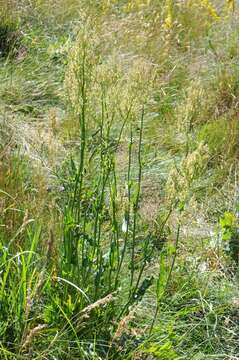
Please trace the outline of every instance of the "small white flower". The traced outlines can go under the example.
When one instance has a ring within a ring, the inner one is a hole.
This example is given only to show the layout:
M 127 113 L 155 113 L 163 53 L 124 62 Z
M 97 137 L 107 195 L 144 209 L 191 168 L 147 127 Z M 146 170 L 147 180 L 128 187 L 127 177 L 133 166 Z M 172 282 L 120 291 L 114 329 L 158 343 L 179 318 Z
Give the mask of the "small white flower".
M 127 228 L 128 228 L 126 219 L 124 218 L 122 225 L 122 232 L 125 233 L 127 232 Z
M 206 262 L 203 262 L 199 264 L 198 269 L 201 273 L 204 273 L 208 270 L 208 266 Z
M 18 253 L 16 255 L 17 263 L 20 267 L 21 263 L 20 254 Z

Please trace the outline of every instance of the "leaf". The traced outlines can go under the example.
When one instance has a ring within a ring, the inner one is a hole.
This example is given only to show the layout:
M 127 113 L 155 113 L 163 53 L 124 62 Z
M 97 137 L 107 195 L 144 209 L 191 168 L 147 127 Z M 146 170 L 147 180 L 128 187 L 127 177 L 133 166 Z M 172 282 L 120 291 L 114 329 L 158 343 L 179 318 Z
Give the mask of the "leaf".
M 175 255 L 176 251 L 175 245 L 171 243 L 168 243 L 167 248 L 167 255 L 170 256 Z
M 222 240 L 227 241 L 229 241 L 231 239 L 232 235 L 232 231 L 228 229 L 225 229 L 222 235 Z
M 220 219 L 220 224 L 222 228 L 226 228 L 231 227 L 233 226 L 235 222 L 235 218 L 233 214 L 231 212 L 227 211 L 223 214 L 225 215 Z
M 177 357 L 177 353 L 175 351 L 172 347 L 172 343 L 169 341 L 168 340 L 165 344 L 161 345 L 157 344 L 158 343 L 153 343 L 147 348 L 143 350 L 146 353 L 154 355 L 157 359 L 164 360 L 172 360 L 176 358 Z

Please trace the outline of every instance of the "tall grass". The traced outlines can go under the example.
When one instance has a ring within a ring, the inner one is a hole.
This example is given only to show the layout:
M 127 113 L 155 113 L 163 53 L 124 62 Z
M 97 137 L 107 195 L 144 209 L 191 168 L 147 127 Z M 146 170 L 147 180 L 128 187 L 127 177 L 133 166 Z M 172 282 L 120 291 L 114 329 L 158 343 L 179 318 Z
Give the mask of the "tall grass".
M 71 281 L 76 282 L 82 288 L 86 288 L 88 297 L 95 301 L 120 288 L 123 280 L 128 299 L 121 312 L 121 316 L 128 312 L 130 307 L 137 299 L 137 293 L 141 291 L 141 298 L 151 282 L 145 287 L 145 282 L 141 280 L 144 275 L 145 268 L 151 260 L 149 255 L 151 246 L 149 237 L 141 246 L 137 244 L 137 233 L 140 228 L 139 209 L 142 175 L 142 147 L 145 110 L 144 106 L 138 113 L 141 117 L 138 121 L 131 104 L 125 114 L 118 108 L 111 108 L 112 96 L 105 87 L 104 83 L 98 83 L 98 77 L 94 78 L 94 67 L 100 71 L 97 57 L 95 65 L 88 62 L 93 60 L 90 33 L 91 32 L 84 30 L 78 34 L 74 51 L 75 58 L 71 56 L 66 80 L 71 106 L 72 115 L 79 123 L 80 142 L 79 147 L 79 159 L 76 154 L 69 162 L 70 169 L 72 176 L 72 183 L 66 183 L 66 196 L 64 210 L 64 254 L 65 264 L 63 271 Z M 125 205 L 119 202 L 118 198 L 121 191 L 122 183 L 117 170 L 115 157 L 122 140 L 122 135 L 129 126 L 130 132 L 128 148 L 128 165 L 126 181 Z M 90 108 L 90 92 L 93 87 L 99 87 L 99 108 L 95 107 Z M 137 151 L 138 175 L 136 179 L 132 178 L 133 151 Z M 90 150 L 93 135 L 97 141 L 97 147 Z M 120 124 L 116 124 L 119 129 L 118 135 L 116 135 L 115 118 L 120 119 Z M 139 136 L 137 133 L 132 119 L 139 123 Z M 125 265 L 129 263 L 130 274 L 128 278 L 125 270 Z M 136 252 L 142 252 L 136 265 Z M 138 146 L 134 144 L 138 136 Z M 97 113 L 93 113 L 94 109 L 99 109 Z M 85 302 L 82 298 L 82 307 Z M 76 59 L 81 59 L 80 63 Z

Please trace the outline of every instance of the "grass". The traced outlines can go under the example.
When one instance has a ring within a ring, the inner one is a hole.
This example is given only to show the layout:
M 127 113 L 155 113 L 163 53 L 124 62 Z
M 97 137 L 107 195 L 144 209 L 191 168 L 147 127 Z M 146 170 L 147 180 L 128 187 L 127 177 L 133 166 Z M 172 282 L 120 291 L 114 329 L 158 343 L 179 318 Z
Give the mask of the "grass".
M 34 3 L 24 0 L 20 2 L 9 1 L 2 8 L 0 34 L 1 67 L 0 106 L 0 359 L 166 359 L 238 359 L 238 354 L 238 201 L 238 95 L 237 4 L 221 1 L 101 1 L 41 1 Z

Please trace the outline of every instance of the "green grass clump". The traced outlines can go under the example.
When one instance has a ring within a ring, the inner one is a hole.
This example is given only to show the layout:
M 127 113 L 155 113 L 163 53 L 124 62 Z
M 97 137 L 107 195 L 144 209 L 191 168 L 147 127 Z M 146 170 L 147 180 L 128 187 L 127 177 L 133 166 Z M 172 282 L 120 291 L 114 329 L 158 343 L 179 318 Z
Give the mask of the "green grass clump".
M 208 145 L 209 150 L 213 157 L 213 161 L 216 161 L 216 159 L 222 159 L 230 161 L 230 159 L 237 155 L 238 143 L 237 144 L 238 134 L 238 124 L 236 119 L 230 119 L 222 117 L 218 119 L 205 124 L 200 130 L 198 136 L 200 141 L 202 141 Z
M 1 4 L 0 23 L 1 21 L 0 28 L 0 57 L 9 57 L 16 56 L 17 52 L 20 47 L 22 35 L 20 30 L 20 26 L 19 19 L 17 13 L 17 9 L 14 10 L 8 0 L 5 4 Z
M 17 25 L 13 23 L 10 23 L 6 22 L 1 24 L 0 31 L 0 56 L 5 57 L 14 53 L 19 45 L 20 38 L 20 34 L 18 31 Z

